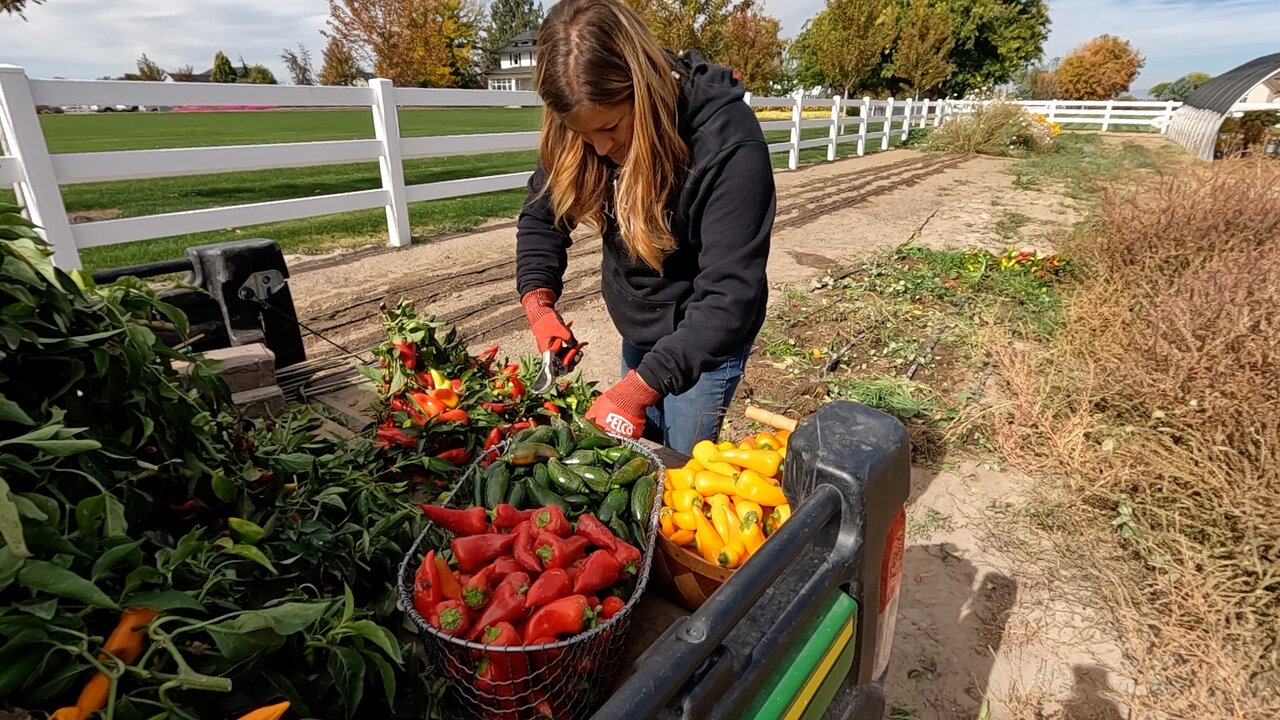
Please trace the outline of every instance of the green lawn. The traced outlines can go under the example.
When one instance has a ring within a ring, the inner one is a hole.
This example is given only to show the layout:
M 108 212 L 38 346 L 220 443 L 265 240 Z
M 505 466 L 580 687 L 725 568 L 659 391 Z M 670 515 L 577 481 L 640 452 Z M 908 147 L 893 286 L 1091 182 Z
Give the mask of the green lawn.
M 272 111 L 204 113 L 131 113 L 40 116 L 51 151 L 57 153 L 373 138 L 370 112 L 356 109 L 330 111 Z M 63 196 L 68 212 L 129 217 L 376 188 L 381 185 L 376 163 L 348 164 L 63 186 Z M 379 209 L 82 250 L 85 267 L 90 270 L 178 257 L 187 246 L 247 237 L 269 237 L 279 242 L 286 252 L 318 252 L 336 247 L 385 242 L 385 214 Z M 480 109 L 442 108 L 401 110 L 400 120 L 402 136 L 420 136 L 537 130 L 540 109 Z M 514 216 L 519 210 L 525 193 L 518 190 L 410 205 L 410 219 L 415 240 L 470 229 L 491 218 Z M 528 170 L 535 166 L 536 152 L 526 151 L 404 161 L 406 183 L 415 184 Z M 802 151 L 801 162 L 806 164 L 825 160 L 825 147 Z M 825 128 L 806 129 L 804 139 L 825 137 Z M 787 141 L 786 131 L 766 134 L 770 143 Z M 840 145 L 840 157 L 855 153 L 856 142 Z M 787 155 L 774 155 L 774 167 L 786 167 Z M 12 193 L 3 189 L 0 199 L 12 200 Z M 878 141 L 872 141 L 868 151 L 879 150 Z

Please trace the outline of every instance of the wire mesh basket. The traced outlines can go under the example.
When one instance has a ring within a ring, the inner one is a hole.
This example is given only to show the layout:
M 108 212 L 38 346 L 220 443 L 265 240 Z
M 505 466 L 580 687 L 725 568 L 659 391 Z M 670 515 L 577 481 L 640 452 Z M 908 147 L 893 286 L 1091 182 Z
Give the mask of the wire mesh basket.
M 575 719 L 588 717 L 606 698 L 621 667 L 621 658 L 634 607 L 646 588 L 654 558 L 665 475 L 664 464 L 651 450 L 629 439 L 614 438 L 650 463 L 657 484 L 645 529 L 643 556 L 633 591 L 620 611 L 584 633 L 554 643 L 522 646 L 493 646 L 449 635 L 433 627 L 416 611 L 412 598 L 414 574 L 427 550 L 447 547 L 453 535 L 429 522 L 405 555 L 399 568 L 397 590 L 401 605 L 420 632 L 425 654 L 448 684 L 457 710 L 485 720 L 521 720 L 537 718 Z M 471 464 L 443 504 L 463 508 L 472 494 L 472 484 L 482 471 L 478 462 Z M 490 452 L 500 456 L 507 447 L 506 441 Z

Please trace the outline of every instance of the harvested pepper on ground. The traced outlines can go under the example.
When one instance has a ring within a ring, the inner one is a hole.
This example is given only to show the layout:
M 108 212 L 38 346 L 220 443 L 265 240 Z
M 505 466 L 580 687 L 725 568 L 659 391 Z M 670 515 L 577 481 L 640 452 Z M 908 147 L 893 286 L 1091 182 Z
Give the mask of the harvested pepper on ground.
M 511 534 L 486 534 L 453 538 L 450 546 L 460 570 L 467 572 L 474 572 L 483 568 L 512 546 L 515 536 Z
M 426 617 L 428 624 L 446 634 L 457 636 L 461 636 L 471 628 L 471 611 L 466 604 L 458 600 L 445 600 L 434 606 Z
M 417 437 L 406 432 L 389 421 L 376 429 L 375 434 L 376 438 L 375 445 L 384 449 L 395 447 L 413 448 L 417 446 Z
M 539 607 L 569 595 L 573 592 L 573 582 L 565 569 L 557 568 L 552 568 L 543 573 L 530 587 L 525 599 L 526 605 L 531 608 Z
M 551 459 L 558 459 L 560 455 L 556 449 L 544 443 L 521 442 L 512 446 L 508 451 L 505 457 L 511 464 L 519 466 L 529 465 Z
M 462 425 L 469 425 L 469 414 L 464 410 L 460 408 L 456 408 L 442 413 L 435 418 L 439 423 L 454 423 Z
M 584 595 L 572 595 L 555 601 L 538 609 L 530 618 L 525 630 L 524 636 L 529 642 L 536 638 L 572 636 L 582 632 L 596 616 Z
M 601 549 L 590 554 L 581 571 L 574 580 L 573 593 L 588 594 L 600 591 L 612 585 L 618 580 L 622 567 L 609 550 Z
M 459 467 L 465 465 L 469 460 L 470 456 L 468 451 L 464 448 L 455 448 L 448 450 L 437 453 L 436 457 Z
M 460 400 L 459 394 L 453 389 L 451 385 L 447 384 L 443 387 L 438 387 L 431 392 L 433 396 L 446 407 L 452 409 L 458 407 Z
M 408 370 L 415 370 L 417 363 L 417 346 L 404 340 L 398 340 L 393 343 L 393 347 L 397 352 L 402 363 Z
M 425 503 L 418 505 L 431 522 L 458 536 L 480 535 L 486 533 L 488 529 L 488 517 L 484 508 L 476 507 L 465 509 L 450 508 L 440 505 Z

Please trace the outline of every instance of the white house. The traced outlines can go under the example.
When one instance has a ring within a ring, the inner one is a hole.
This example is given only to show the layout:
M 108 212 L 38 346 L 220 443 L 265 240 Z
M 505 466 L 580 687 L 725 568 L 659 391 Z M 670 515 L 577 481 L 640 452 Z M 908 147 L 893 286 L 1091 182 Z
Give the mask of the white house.
M 531 30 L 515 36 L 498 51 L 499 68 L 487 74 L 488 89 L 507 91 L 534 91 L 533 79 L 536 57 L 538 30 Z
M 1241 102 L 1248 103 L 1273 103 L 1280 102 L 1280 73 L 1277 74 L 1257 85 L 1245 96 L 1241 100 Z

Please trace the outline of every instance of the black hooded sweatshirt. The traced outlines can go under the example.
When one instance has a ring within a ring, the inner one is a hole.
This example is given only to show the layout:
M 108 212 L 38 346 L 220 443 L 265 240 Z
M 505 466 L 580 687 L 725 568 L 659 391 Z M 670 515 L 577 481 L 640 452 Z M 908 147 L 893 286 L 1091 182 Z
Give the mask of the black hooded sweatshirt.
M 647 351 L 637 371 L 648 385 L 666 396 L 690 390 L 703 372 L 716 368 L 754 340 L 763 323 L 767 299 L 766 267 L 776 206 L 775 186 L 768 148 L 756 116 L 744 100 L 744 89 L 727 68 L 706 62 L 695 50 L 679 57 L 669 55 L 680 81 L 678 132 L 690 150 L 690 170 L 674 185 L 666 208 L 677 247 L 665 260 L 661 275 L 626 251 L 615 219 L 606 211 L 607 226 L 603 235 L 602 292 L 613 321 L 623 338 Z M 565 230 L 557 228 L 548 197 L 539 197 L 547 175 L 541 164 L 529 182 L 530 198 L 517 222 L 517 286 L 521 295 L 542 287 L 561 294 L 570 238 Z

